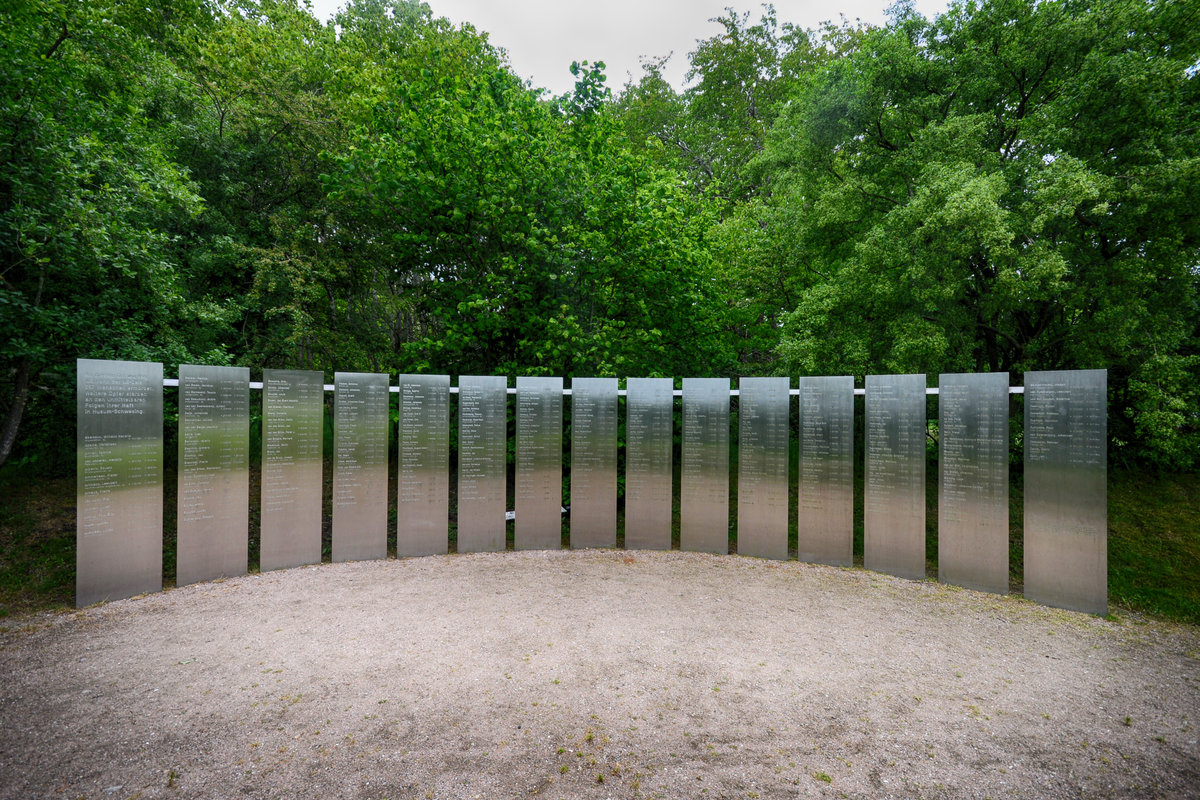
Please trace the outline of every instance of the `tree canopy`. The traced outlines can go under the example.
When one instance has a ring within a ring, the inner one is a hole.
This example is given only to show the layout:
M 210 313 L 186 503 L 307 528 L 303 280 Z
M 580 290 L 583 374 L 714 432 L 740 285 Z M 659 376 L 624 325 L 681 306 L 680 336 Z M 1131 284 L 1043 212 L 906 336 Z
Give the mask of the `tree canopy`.
M 576 90 L 557 98 L 520 80 L 484 32 L 440 18 L 414 0 L 354 0 L 326 24 L 296 0 L 12 1 L 0 10 L 0 461 L 44 457 L 69 406 L 74 358 L 101 357 L 335 370 L 587 375 L 849 374 L 1108 367 L 1114 454 L 1174 468 L 1200 465 L 1200 11 L 1187 2 L 1040 0 L 961 1 L 931 21 L 901 3 L 883 27 L 844 24 L 803 31 L 766 6 L 759 20 L 729 11 L 689 56 L 688 84 L 680 91 L 665 81 L 661 59 L 617 92 L 608 87 L 602 62 L 570 64 Z
M 853 52 L 822 67 L 790 101 L 753 166 L 763 174 L 771 195 L 762 206 L 746 210 L 787 240 L 787 254 L 774 268 L 802 274 L 799 302 L 789 306 L 777 352 L 792 370 L 989 371 L 1108 367 L 1116 388 L 1118 438 L 1167 461 L 1195 448 L 1199 215 L 1187 198 L 1200 196 L 1200 80 L 1196 80 L 1197 26 L 1182 4 L 999 1 L 959 6 L 930 22 L 902 7 L 890 27 L 869 32 Z

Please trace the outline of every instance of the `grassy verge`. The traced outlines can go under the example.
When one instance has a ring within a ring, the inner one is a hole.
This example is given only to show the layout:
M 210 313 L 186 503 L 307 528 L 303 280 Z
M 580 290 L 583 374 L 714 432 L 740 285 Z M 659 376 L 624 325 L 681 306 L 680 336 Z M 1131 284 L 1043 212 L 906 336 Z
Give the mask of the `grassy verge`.
M 43 480 L 13 479 L 9 477 L 0 481 L 0 617 L 16 613 L 73 607 L 75 571 L 75 482 L 74 477 Z
M 1200 625 L 1200 474 L 1166 475 L 1140 471 L 1112 471 L 1109 480 L 1109 589 L 1112 606 Z M 75 479 L 30 480 L 10 473 L 0 475 L 0 612 L 0 616 L 71 607 L 74 599 L 75 545 Z M 1012 587 L 1019 590 L 1021 580 L 1020 533 L 1021 492 L 1019 478 L 1014 480 L 1012 506 Z M 173 577 L 174 490 L 165 498 L 167 531 L 165 576 Z M 936 479 L 930 477 L 930 574 L 936 577 Z M 861 498 L 857 515 L 856 561 L 861 564 Z M 328 560 L 328 500 L 326 496 L 325 545 Z M 167 488 L 173 489 L 173 474 Z M 389 534 L 394 538 L 394 521 Z
M 1166 475 L 1132 471 L 1110 473 L 1109 488 L 1109 595 L 1112 603 L 1172 619 L 1200 624 L 1200 474 Z

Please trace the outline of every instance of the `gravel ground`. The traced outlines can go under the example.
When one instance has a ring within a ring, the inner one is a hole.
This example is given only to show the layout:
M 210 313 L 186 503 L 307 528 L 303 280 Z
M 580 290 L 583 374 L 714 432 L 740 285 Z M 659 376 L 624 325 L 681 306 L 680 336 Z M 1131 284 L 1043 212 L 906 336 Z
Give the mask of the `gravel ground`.
M 5 621 L 0 642 L 0 793 L 1 798 L 508 798 L 648 798 L 901 797 L 958 798 L 1200 797 L 1200 629 L 1125 616 L 1104 620 L 927 582 L 911 582 L 861 570 L 694 554 L 609 551 L 499 553 L 318 566 L 197 585 L 72 612 Z

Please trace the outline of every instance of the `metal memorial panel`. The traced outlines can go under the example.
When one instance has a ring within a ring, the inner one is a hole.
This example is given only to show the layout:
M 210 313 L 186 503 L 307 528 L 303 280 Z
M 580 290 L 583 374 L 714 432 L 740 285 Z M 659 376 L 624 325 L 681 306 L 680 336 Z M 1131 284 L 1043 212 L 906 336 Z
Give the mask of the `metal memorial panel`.
M 917 580 L 925 578 L 925 490 L 926 390 L 924 374 L 910 375 L 867 375 L 866 380 L 865 405 L 865 515 L 864 566 L 869 569 Z
M 387 558 L 389 378 L 386 374 L 337 372 L 335 376 L 334 409 L 334 450 L 332 560 L 336 562 Z
M 264 369 L 263 374 L 262 405 L 263 420 L 262 441 L 260 568 L 264 571 L 320 563 L 323 477 L 323 429 L 324 407 L 323 373 L 315 371 Z
M 988 592 L 1007 593 L 1009 568 L 1008 505 L 1008 373 L 986 374 L 942 374 L 939 379 L 939 440 L 938 567 L 939 581 Z
M 628 378 L 627 383 L 626 408 L 625 534 L 625 548 L 630 549 L 653 549 L 670 550 L 672 541 L 674 400 L 673 381 L 669 378 Z
M 854 380 L 848 376 L 802 377 L 799 382 L 799 459 L 798 490 L 798 560 L 840 566 L 853 566 L 854 511 Z
M 507 429 L 507 379 L 500 376 L 460 376 L 459 381 L 459 435 L 457 501 L 457 553 L 503 551 L 506 547 L 506 527 L 505 523 L 507 483 L 506 465 Z
M 242 575 L 248 572 L 249 493 L 249 368 L 181 364 L 179 371 L 179 444 L 176 584 L 180 586 L 216 578 Z
M 516 549 L 556 549 L 561 547 L 562 505 L 562 379 L 558 377 L 519 377 L 516 382 L 516 473 L 514 545 Z
M 449 470 L 449 377 L 445 375 L 402 375 L 399 380 L 397 554 L 401 557 L 448 553 Z
M 617 426 L 618 386 L 616 378 L 576 378 L 572 382 L 571 414 L 570 541 L 572 548 L 612 547 L 616 545 L 617 491 Z
M 681 520 L 680 543 L 682 550 L 718 553 L 728 553 L 729 526 L 728 491 L 730 404 L 729 380 L 722 378 L 685 378 L 683 382 L 683 433 L 681 489 Z
M 163 452 L 163 365 L 159 363 L 78 359 L 77 364 L 77 451 L 76 604 L 80 607 L 107 600 L 162 590 Z
M 1107 372 L 1103 370 L 1032 372 L 1025 374 L 1024 589 L 1025 597 L 1049 605 L 1101 615 L 1107 614 Z
M 737 549 L 739 555 L 785 560 L 788 556 L 789 454 L 790 380 L 785 377 L 743 378 L 739 382 L 739 427 Z

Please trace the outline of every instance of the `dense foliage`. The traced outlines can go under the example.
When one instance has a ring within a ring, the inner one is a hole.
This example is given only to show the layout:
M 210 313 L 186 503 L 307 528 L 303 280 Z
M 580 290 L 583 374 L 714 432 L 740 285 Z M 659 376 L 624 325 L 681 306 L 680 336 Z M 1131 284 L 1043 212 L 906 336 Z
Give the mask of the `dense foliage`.
M 210 363 L 402 372 L 598 375 L 848 374 L 1108 367 L 1112 389 L 1114 453 L 1128 461 L 1187 468 L 1200 463 L 1200 10 L 1179 0 L 995 0 L 961 3 L 931 21 L 900 5 L 884 28 L 838 25 L 810 32 L 779 21 L 769 6 L 759 21 L 729 12 L 690 56 L 689 87 L 680 93 L 662 79 L 662 61 L 613 96 L 599 64 L 572 64 L 577 89 L 562 98 L 523 84 L 481 31 L 453 26 L 413 0 L 355 0 L 327 25 L 294 0 L 95 0 L 12 0 L 0 9 L 0 461 L 45 459 L 70 412 L 75 357 L 98 357 Z

